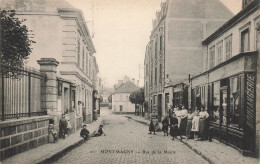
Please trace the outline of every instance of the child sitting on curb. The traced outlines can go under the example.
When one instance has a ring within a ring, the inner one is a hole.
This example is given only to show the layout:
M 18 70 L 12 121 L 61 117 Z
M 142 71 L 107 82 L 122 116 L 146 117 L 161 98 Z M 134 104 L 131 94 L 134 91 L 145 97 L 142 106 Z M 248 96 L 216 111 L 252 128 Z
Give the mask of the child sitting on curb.
M 87 129 L 87 125 L 85 124 L 84 123 L 83 128 L 80 133 L 80 136 L 83 137 L 84 140 L 88 140 L 90 136 L 89 135 L 89 131 Z
M 106 136 L 105 132 L 103 128 L 103 124 L 100 124 L 100 125 L 97 131 L 94 131 L 93 135 L 91 136 L 95 137 L 100 136 L 104 134 L 104 136 Z

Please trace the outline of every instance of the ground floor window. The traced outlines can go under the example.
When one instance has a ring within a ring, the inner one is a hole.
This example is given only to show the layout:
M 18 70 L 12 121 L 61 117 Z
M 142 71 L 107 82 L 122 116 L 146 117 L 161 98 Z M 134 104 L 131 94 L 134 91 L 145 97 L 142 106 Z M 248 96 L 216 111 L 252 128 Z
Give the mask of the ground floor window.
M 179 92 L 174 92 L 173 95 L 173 102 L 174 106 L 178 105 L 176 106 L 182 106 L 183 98 L 182 92 L 181 91 Z
M 230 126 L 239 126 L 240 113 L 241 109 L 241 76 L 236 76 L 231 78 L 230 79 L 230 114 L 229 112 L 230 118 L 229 116 L 229 121 L 228 121 Z
M 71 104 L 72 108 L 75 108 L 76 106 L 76 92 L 73 88 L 71 91 Z
M 239 75 L 238 75 L 215 82 L 214 82 L 209 86 L 213 88 L 210 90 L 212 97 L 210 104 L 212 104 L 210 109 L 210 113 L 213 113 L 213 117 L 212 121 L 216 123 L 233 127 L 237 127 L 242 128 L 243 119 L 242 116 L 243 118 L 242 112 L 243 114 L 242 102 L 243 96 L 242 98 L 243 87 L 244 75 L 243 74 Z
M 212 89 L 213 95 L 213 110 L 212 108 L 213 112 L 213 121 L 219 123 L 220 123 L 220 83 L 219 81 L 214 83 L 213 83 L 212 87 L 214 88 Z

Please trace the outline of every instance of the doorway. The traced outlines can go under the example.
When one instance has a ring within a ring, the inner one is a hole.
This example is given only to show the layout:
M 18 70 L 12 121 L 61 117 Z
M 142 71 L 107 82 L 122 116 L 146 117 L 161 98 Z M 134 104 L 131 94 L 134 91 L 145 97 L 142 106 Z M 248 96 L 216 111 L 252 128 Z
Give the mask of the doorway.
M 160 93 L 158 96 L 158 102 L 157 106 L 158 112 L 158 121 L 161 122 L 162 112 L 162 96 Z
M 120 112 L 124 111 L 123 110 L 123 105 L 120 105 Z

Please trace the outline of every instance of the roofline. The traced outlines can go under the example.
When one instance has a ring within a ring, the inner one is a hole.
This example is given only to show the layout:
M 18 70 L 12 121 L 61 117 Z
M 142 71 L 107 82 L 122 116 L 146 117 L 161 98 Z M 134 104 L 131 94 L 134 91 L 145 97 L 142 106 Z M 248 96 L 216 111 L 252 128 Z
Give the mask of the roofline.
M 86 36 L 87 42 L 91 43 L 90 44 L 89 46 L 90 48 L 92 53 L 96 53 L 96 50 L 94 45 L 90 34 L 86 23 L 86 19 L 84 17 L 82 10 L 74 8 L 57 8 L 58 12 L 58 13 L 67 12 L 75 12 L 77 13 L 76 17 L 77 19 L 77 23 L 79 23 L 79 24 L 82 29 L 83 34 L 87 34 Z M 66 17 L 66 15 L 59 15 L 62 17 Z M 84 31 L 85 29 L 85 33 Z
M 205 39 L 202 41 L 202 45 L 206 45 L 220 36 L 228 30 L 240 22 L 246 17 L 254 11 L 258 9 L 259 5 L 260 5 L 259 0 L 253 0 L 248 6 L 243 9 L 233 17 L 224 24 L 213 33 Z

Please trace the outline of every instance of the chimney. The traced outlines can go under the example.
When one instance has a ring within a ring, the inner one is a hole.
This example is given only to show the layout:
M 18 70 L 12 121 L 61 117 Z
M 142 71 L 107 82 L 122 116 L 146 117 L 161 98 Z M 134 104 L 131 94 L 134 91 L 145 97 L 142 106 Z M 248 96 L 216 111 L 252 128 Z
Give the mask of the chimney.
M 139 88 L 139 80 L 137 80 L 137 84 L 136 84 Z
M 125 80 L 123 80 L 125 84 L 127 82 L 130 81 L 130 78 L 127 76 L 126 75 L 123 79 Z
M 135 78 L 132 78 L 132 83 L 135 84 Z

